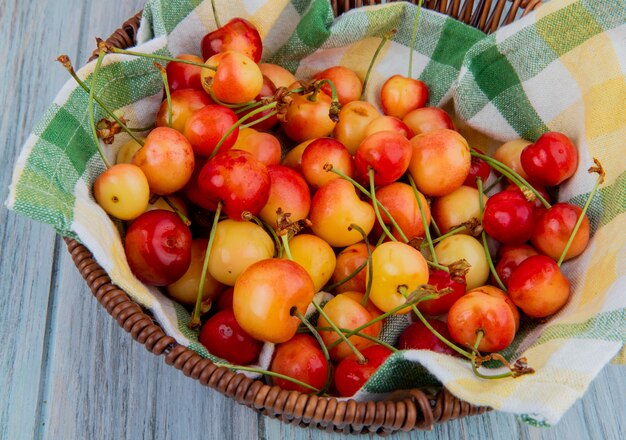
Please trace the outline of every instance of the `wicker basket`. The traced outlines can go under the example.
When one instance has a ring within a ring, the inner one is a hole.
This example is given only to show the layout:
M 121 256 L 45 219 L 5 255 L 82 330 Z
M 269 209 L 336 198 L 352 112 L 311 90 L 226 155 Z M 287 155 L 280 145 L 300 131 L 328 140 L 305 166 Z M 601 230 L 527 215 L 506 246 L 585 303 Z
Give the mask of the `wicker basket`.
M 352 400 L 340 401 L 332 397 L 323 397 L 284 390 L 276 386 L 269 386 L 259 380 L 253 380 L 225 368 L 218 367 L 192 350 L 180 345 L 163 331 L 143 309 L 130 299 L 126 293 L 113 284 L 105 270 L 97 263 L 88 249 L 74 240 L 66 238 L 66 244 L 76 266 L 96 298 L 114 319 L 139 342 L 155 355 L 164 355 L 166 363 L 175 367 L 204 385 L 209 386 L 245 405 L 263 414 L 277 418 L 287 423 L 320 428 L 330 432 L 390 434 L 397 431 L 422 430 L 432 429 L 434 424 L 486 412 L 490 408 L 474 406 L 458 399 L 443 388 L 433 394 L 417 389 L 410 390 L 405 398 L 399 401 L 357 402 Z M 515 20 L 519 11 L 524 15 L 543 3 L 539 0 L 495 0 L 464 0 L 424 0 L 424 6 L 448 15 L 489 33 Z M 127 21 L 108 38 L 108 42 L 120 48 L 133 47 L 141 16 L 141 11 Z M 374 0 L 360 1 L 331 1 L 336 16 L 355 7 L 382 3 Z

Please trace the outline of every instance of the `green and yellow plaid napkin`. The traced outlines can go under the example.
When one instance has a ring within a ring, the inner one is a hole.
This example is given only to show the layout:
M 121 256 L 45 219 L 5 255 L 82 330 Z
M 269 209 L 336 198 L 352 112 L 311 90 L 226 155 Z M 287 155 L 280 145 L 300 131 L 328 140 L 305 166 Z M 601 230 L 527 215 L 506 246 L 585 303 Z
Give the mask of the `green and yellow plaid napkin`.
M 390 391 L 440 382 L 458 397 L 470 402 L 517 414 L 535 424 L 555 424 L 570 406 L 581 397 L 597 373 L 614 358 L 625 364 L 624 352 L 620 353 L 626 338 L 625 178 L 626 99 L 626 3 L 622 0 L 554 0 L 525 17 L 489 36 L 445 16 L 422 10 L 413 65 L 413 74 L 427 83 L 431 92 L 430 103 L 454 111 L 461 130 L 473 146 L 489 149 L 502 142 L 521 137 L 533 140 L 548 129 L 565 132 L 579 147 L 580 165 L 577 174 L 561 188 L 559 199 L 582 205 L 596 178 L 586 172 L 594 156 L 603 163 L 608 178 L 589 209 L 593 237 L 585 254 L 562 266 L 573 285 L 573 295 L 566 307 L 544 325 L 524 321 L 517 338 L 505 354 L 510 360 L 524 355 L 537 373 L 515 379 L 488 381 L 475 378 L 467 362 L 431 352 L 411 351 L 394 354 L 365 387 L 358 398 L 380 397 Z M 90 137 L 86 108 L 88 96 L 69 80 L 32 132 L 17 162 L 7 207 L 53 226 L 60 234 L 77 238 L 87 246 L 118 285 L 128 291 L 135 300 L 151 310 L 167 332 L 186 345 L 208 355 L 198 344 L 195 334 L 186 330 L 187 312 L 154 289 L 146 288 L 133 277 L 127 265 L 118 230 L 91 197 L 92 181 L 104 169 Z M 381 53 L 368 88 L 368 100 L 375 102 L 382 83 L 390 75 L 407 71 L 411 27 L 417 8 L 403 2 L 351 11 L 335 20 L 327 0 L 217 0 L 222 22 L 235 16 L 244 16 L 257 25 L 264 40 L 264 60 L 284 65 L 301 77 L 338 63 L 350 67 L 363 76 L 380 38 L 394 27 L 399 31 Z M 173 55 L 199 52 L 199 40 L 215 26 L 209 0 L 151 0 L 146 3 L 137 51 Z M 163 93 L 160 77 L 149 60 L 109 54 L 94 90 L 104 101 L 121 110 L 134 127 L 152 124 Z M 109 150 L 111 159 L 126 138 L 121 134 Z M 94 63 L 90 63 L 78 73 L 89 82 Z M 271 357 L 271 347 L 267 347 L 261 366 Z M 96 119 L 106 116 L 98 107 Z

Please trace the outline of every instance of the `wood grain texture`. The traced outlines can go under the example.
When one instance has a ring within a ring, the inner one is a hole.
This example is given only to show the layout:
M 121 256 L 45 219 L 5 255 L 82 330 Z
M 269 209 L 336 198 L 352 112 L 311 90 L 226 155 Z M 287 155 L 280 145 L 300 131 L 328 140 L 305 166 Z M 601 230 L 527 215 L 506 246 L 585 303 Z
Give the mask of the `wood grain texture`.
M 259 415 L 188 378 L 148 352 L 121 329 L 96 302 L 75 268 L 63 244 L 50 229 L 9 212 L 1 206 L 2 243 L 0 252 L 0 439 L 42 438 L 57 439 L 177 439 L 181 438 L 268 439 L 328 439 L 342 437 L 313 429 L 302 429 Z M 3 141 L 0 180 L 0 198 L 5 199 L 13 165 L 21 146 L 32 127 L 67 78 L 65 71 L 53 61 L 58 54 L 66 53 L 79 65 L 91 52 L 95 35 L 105 37 L 142 6 L 142 0 L 111 3 L 100 0 L 44 0 L 36 1 L 0 0 L 0 59 L 7 61 L 0 71 L 0 100 L 9 111 L 0 112 L 0 137 Z M 507 414 L 491 413 L 438 426 L 431 432 L 402 433 L 391 436 L 398 439 L 509 438 L 536 439 L 626 439 L 626 370 L 622 367 L 609 366 L 602 372 L 585 397 L 567 413 L 560 424 L 550 429 L 531 428 Z

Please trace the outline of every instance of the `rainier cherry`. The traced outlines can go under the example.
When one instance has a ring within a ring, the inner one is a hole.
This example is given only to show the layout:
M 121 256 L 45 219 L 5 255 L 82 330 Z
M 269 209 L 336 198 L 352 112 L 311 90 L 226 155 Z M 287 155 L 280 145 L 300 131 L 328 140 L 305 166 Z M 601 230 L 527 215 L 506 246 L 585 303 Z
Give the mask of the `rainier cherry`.
M 218 105 L 207 105 L 189 116 L 184 127 L 183 133 L 192 145 L 195 154 L 205 156 L 210 156 L 222 138 L 237 121 L 237 116 L 231 109 Z M 236 127 L 220 146 L 219 152 L 225 151 L 231 148 L 235 142 L 240 129 Z
M 166 71 L 169 87 L 171 92 L 175 92 L 184 89 L 195 89 L 203 92 L 203 88 L 201 82 L 201 67 L 185 63 L 175 62 L 169 62 L 166 67 Z M 204 63 L 205 57 L 204 59 L 194 55 L 188 54 L 183 54 L 176 57 L 176 58 L 187 61 L 192 61 L 200 64 Z
M 527 146 L 521 153 L 521 164 L 530 179 L 545 186 L 554 186 L 559 184 L 574 174 L 578 164 L 578 156 L 576 148 L 570 140 L 564 134 L 556 132 L 548 132 L 539 137 L 535 143 Z
M 205 60 L 218 53 L 229 51 L 235 51 L 244 54 L 256 63 L 260 62 L 263 47 L 261 38 L 258 31 L 254 25 L 248 21 L 239 17 L 235 17 L 217 29 L 205 35 L 201 43 L 202 54 Z
M 271 165 L 267 167 L 270 179 L 270 193 L 267 201 L 259 213 L 259 217 L 265 222 L 272 227 L 276 226 L 278 217 L 277 210 L 280 208 L 282 212 L 291 214 L 289 219 L 293 222 L 307 218 L 311 203 L 311 197 L 309 187 L 301 174 L 288 167 L 280 165 Z
M 117 218 L 124 220 L 130 220 L 135 218 L 144 212 L 147 208 L 150 194 L 149 185 L 145 175 L 140 168 L 134 165 L 122 163 L 113 166 L 100 174 L 94 183 L 94 196 L 98 204 L 109 214 Z
M 339 115 L 339 120 L 334 129 L 333 136 L 345 146 L 351 154 L 354 154 L 357 148 L 367 134 L 367 130 L 370 124 L 381 115 L 376 108 L 370 103 L 363 101 L 352 101 L 341 108 Z
M 367 262 L 368 255 L 367 246 L 364 242 L 360 242 L 347 247 L 340 252 L 337 256 L 335 269 L 332 276 L 333 283 L 339 282 L 354 272 L 358 267 Z M 335 292 L 340 293 L 352 291 L 365 292 L 366 288 L 366 271 L 364 266 L 354 277 L 335 288 Z M 370 245 L 370 250 L 373 251 L 374 247 Z
M 287 110 L 282 127 L 289 138 L 297 142 L 301 142 L 311 139 L 325 137 L 331 134 L 335 126 L 336 122 L 329 117 L 329 113 L 331 108 L 331 98 L 324 93 L 319 92 L 315 96 L 311 93 L 306 95 L 294 94 Z
M 451 292 L 444 294 L 440 298 L 422 301 L 417 304 L 417 308 L 422 312 L 432 316 L 440 315 L 446 313 L 455 302 L 466 293 L 466 284 L 463 276 L 457 276 L 452 278 L 450 273 L 439 269 L 431 269 L 429 275 L 428 284 L 435 287 L 438 290 L 451 289 Z
M 381 89 L 381 103 L 383 111 L 386 115 L 394 116 L 401 119 L 405 117 L 407 113 L 413 110 L 424 106 L 428 100 L 429 96 L 428 86 L 421 81 L 399 75 L 394 75 L 386 80 Z
M 241 53 L 233 51 L 226 51 L 214 55 L 205 62 L 207 65 L 216 67 L 216 71 L 206 68 L 202 69 L 201 77 L 203 86 L 207 92 L 221 102 L 232 104 L 239 104 L 254 100 L 260 92 L 263 86 L 263 76 L 257 64 L 247 56 Z
M 316 389 L 322 389 L 326 382 L 328 375 L 328 370 L 330 367 L 318 343 L 311 335 L 299 334 L 289 340 L 277 346 L 270 367 L 270 371 L 284 375 L 298 380 L 307 384 Z M 311 393 L 314 391 L 290 381 L 280 378 L 273 378 L 273 383 L 285 390 L 294 390 L 303 393 Z
M 343 66 L 334 66 L 317 73 L 312 78 L 316 80 L 326 79 L 331 81 L 335 86 L 339 102 L 342 106 L 360 98 L 362 91 L 362 81 L 353 70 Z M 332 94 L 329 84 L 324 84 L 321 89 L 325 93 L 330 97 Z
M 311 234 L 299 234 L 289 239 L 289 245 L 290 251 L 293 261 L 301 265 L 309 274 L 313 280 L 316 291 L 320 291 L 331 277 L 336 265 L 336 257 L 334 252 L 330 245 L 320 238 Z M 286 254 L 282 256 L 286 259 Z
M 339 170 L 351 178 L 354 174 L 354 165 L 352 157 L 346 148 L 337 140 L 330 138 L 319 138 L 312 141 L 305 149 L 302 154 L 301 163 L 301 170 L 303 175 L 307 182 L 313 189 L 317 189 L 332 180 L 342 178 L 335 173 L 327 172 L 325 169 L 326 164 L 330 164 L 333 168 Z
M 556 260 L 560 257 L 574 229 L 576 223 L 583 210 L 578 206 L 566 203 L 557 203 L 537 216 L 532 232 L 531 241 L 533 245 L 540 252 Z M 587 246 L 589 238 L 589 221 L 586 214 L 564 258 L 564 262 L 581 254 Z
M 412 153 L 411 143 L 403 136 L 395 132 L 387 131 L 372 134 L 366 137 L 359 146 L 355 154 L 355 164 L 358 175 L 364 181 L 369 181 L 369 176 L 370 168 L 374 170 L 374 185 L 386 185 L 391 183 L 400 178 L 408 168 Z
M 442 109 L 434 107 L 424 107 L 413 110 L 405 115 L 402 120 L 411 130 L 416 135 L 438 129 L 449 129 L 454 130 L 455 128 L 449 115 Z
M 172 92 L 171 97 L 172 121 L 172 128 L 182 133 L 184 132 L 186 122 L 194 112 L 198 111 L 204 107 L 213 103 L 209 96 L 203 90 L 187 89 L 183 89 Z M 168 105 L 167 99 L 161 103 L 156 119 L 156 126 L 168 126 L 169 122 Z
M 398 225 L 399 229 L 404 233 L 408 240 L 425 235 L 424 223 L 413 189 L 407 184 L 400 182 L 395 182 L 381 187 L 376 190 L 376 195 L 377 199 L 389 212 Z M 424 196 L 418 192 L 426 219 L 426 224 L 429 225 L 431 221 L 431 211 Z M 381 210 L 381 219 L 385 224 L 390 225 L 392 220 Z M 400 241 L 402 238 L 398 230 L 393 227 L 390 233 Z M 377 223 L 375 230 L 380 229 Z

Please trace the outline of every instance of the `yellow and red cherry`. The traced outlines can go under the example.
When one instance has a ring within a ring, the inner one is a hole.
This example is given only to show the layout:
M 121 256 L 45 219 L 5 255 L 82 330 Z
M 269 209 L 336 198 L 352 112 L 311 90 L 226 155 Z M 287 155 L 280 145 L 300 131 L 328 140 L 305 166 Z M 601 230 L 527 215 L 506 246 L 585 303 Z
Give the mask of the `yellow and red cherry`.
M 491 172 L 491 167 L 483 159 L 476 157 L 472 156 L 471 163 L 468 175 L 463 184 L 470 187 L 477 188 L 477 178 L 480 178 L 484 185 L 489 177 Z M 482 154 L 484 154 L 481 150 L 475 148 L 475 150 Z
M 339 120 L 336 125 L 333 132 L 333 136 L 347 148 L 350 154 L 354 154 L 362 141 L 366 136 L 367 129 L 373 120 L 381 116 L 378 110 L 370 103 L 363 101 L 352 101 L 341 108 L 339 115 Z
M 110 167 L 98 176 L 94 183 L 94 196 L 97 202 L 104 211 L 113 216 L 122 220 L 131 220 L 137 217 L 145 211 L 148 205 L 150 194 L 150 190 L 148 181 L 145 175 L 140 168 L 134 165 L 122 163 Z
M 361 353 L 365 358 L 365 362 L 360 362 L 355 353 L 351 355 L 341 361 L 337 366 L 334 378 L 335 382 L 335 386 L 340 396 L 347 397 L 353 396 L 369 379 L 387 359 L 393 352 L 386 347 L 379 345 L 374 345 L 364 349 Z
M 407 184 L 400 182 L 395 182 L 381 187 L 376 190 L 376 195 L 377 199 L 389 212 L 407 238 L 410 240 L 417 237 L 423 237 L 425 234 L 424 224 L 419 207 L 412 188 Z M 430 226 L 431 218 L 431 210 L 424 196 L 418 192 L 426 219 L 426 224 Z M 392 235 L 399 240 L 403 239 L 400 232 L 393 227 L 391 230 Z M 381 211 L 381 216 L 382 220 L 385 224 L 390 225 L 391 221 L 387 215 Z M 376 232 L 383 233 L 381 228 L 379 232 L 380 225 L 376 224 Z
M 302 142 L 296 146 L 291 149 L 285 156 L 282 162 L 283 165 L 288 167 L 300 173 L 301 173 L 301 166 L 302 156 L 307 146 L 316 139 L 311 139 Z
M 442 109 L 435 107 L 422 107 L 411 111 L 404 116 L 402 120 L 410 129 L 413 133 L 415 135 L 439 129 L 448 129 L 455 130 L 455 127 L 450 116 Z
M 262 54 L 263 47 L 260 35 L 256 27 L 249 21 L 239 17 L 236 17 L 227 22 L 226 24 L 204 36 L 201 42 L 201 48 L 202 54 L 205 60 L 219 53 L 230 51 L 235 51 L 244 54 L 256 63 L 260 61 Z
M 451 306 L 461 297 L 466 293 L 465 276 L 452 278 L 450 273 L 439 269 L 431 269 L 429 273 L 428 284 L 434 287 L 438 290 L 451 289 L 451 292 L 445 294 L 438 298 L 424 301 L 417 303 L 417 308 L 422 312 L 428 315 L 435 316 L 447 313 Z
M 523 195 L 510 191 L 502 191 L 490 197 L 485 206 L 482 221 L 483 228 L 487 234 L 496 240 L 504 244 L 513 245 L 519 245 L 524 243 L 529 240 L 533 231 L 533 223 L 534 219 L 533 215 L 534 207 Z
M 279 208 L 284 213 L 290 213 L 289 219 L 294 222 L 307 218 L 310 209 L 311 201 L 311 197 L 309 188 L 302 175 L 290 168 L 280 165 L 271 165 L 267 167 L 270 180 L 270 193 L 266 203 L 259 213 L 259 216 L 264 222 L 273 227 L 277 225 L 278 216 L 277 212 Z
M 337 179 L 329 182 L 318 190 L 311 201 L 310 218 L 312 223 L 311 228 L 315 234 L 334 247 L 344 247 L 357 243 L 363 239 L 360 232 L 351 228 L 351 224 L 357 224 L 367 235 L 372 230 L 375 220 L 375 213 L 373 207 L 368 203 L 359 199 L 353 184 L 343 179 Z
M 369 322 L 374 318 L 365 307 L 356 300 L 344 294 L 338 294 L 324 305 L 323 309 L 328 317 L 338 328 L 342 329 L 353 330 Z M 330 327 L 329 321 L 324 316 L 320 316 L 318 322 L 319 332 L 324 343 L 328 347 L 342 338 L 333 330 L 322 330 L 321 328 Z M 329 350 L 331 360 L 340 361 L 354 352 L 344 341 Z M 376 343 L 361 336 L 353 335 L 348 338 L 349 342 L 359 351 Z M 359 331 L 362 333 L 377 338 L 381 329 L 381 325 L 371 325 Z
M 126 257 L 132 273 L 145 284 L 157 286 L 165 286 L 172 283 L 181 277 L 187 270 L 191 261 L 191 251 L 192 239 L 190 230 L 174 212 L 162 210 L 147 211 L 132 222 L 127 231 L 124 244 Z
M 251 363 L 257 359 L 263 347 L 263 343 L 253 338 L 243 330 L 236 320 L 232 310 L 223 310 L 215 314 L 204 323 L 199 333 L 198 340 L 210 353 L 235 365 L 245 365 Z
M 255 338 L 266 342 L 279 343 L 286 342 L 294 336 L 301 321 L 295 314 L 296 311 L 304 314 L 315 293 L 313 281 L 305 269 L 295 262 L 282 259 L 266 259 L 253 264 L 241 274 L 234 286 L 233 305 L 236 319 L 245 331 Z
M 201 91 L 204 90 L 201 83 L 201 75 L 202 67 L 178 62 L 169 62 L 166 67 L 166 71 L 169 89 L 173 92 L 184 89 L 193 89 Z M 204 59 L 194 55 L 188 54 L 182 54 L 176 57 L 176 58 L 187 61 L 192 61 L 200 64 L 204 63 L 205 57 Z
M 462 185 L 468 175 L 471 163 L 470 151 L 467 141 L 456 131 L 445 129 L 440 129 L 415 136 L 410 140 L 413 150 L 408 170 L 414 180 L 417 187 L 422 193 L 428 196 L 442 196 L 450 193 Z
M 389 131 L 382 131 L 367 136 L 362 142 L 356 151 L 354 161 L 358 177 L 363 181 L 369 182 L 369 175 L 370 169 L 374 169 L 374 185 L 387 185 L 392 183 L 399 179 L 406 171 L 411 160 L 412 149 L 411 144 L 407 138 L 397 132 Z
M 312 79 L 319 80 L 325 79 L 329 80 L 334 84 L 339 102 L 342 106 L 359 99 L 361 95 L 363 85 L 361 80 L 353 70 L 343 66 L 333 66 L 315 74 Z M 329 84 L 324 84 L 320 89 L 329 96 L 333 96 Z
M 301 265 L 309 274 L 314 283 L 315 291 L 320 291 L 330 279 L 334 271 L 336 263 L 336 256 L 331 246 L 323 240 L 315 235 L 309 234 L 298 234 L 289 240 L 289 245 L 290 251 L 293 261 Z M 288 258 L 284 254 L 282 258 Z
M 240 275 L 251 265 L 259 261 L 270 258 L 274 255 L 274 242 L 268 233 L 261 227 L 255 223 L 226 219 L 218 223 L 215 232 L 214 240 L 208 264 L 208 272 L 218 281 L 229 286 L 233 286 Z
M 297 81 L 294 75 L 283 67 L 276 64 L 268 63 L 260 63 L 259 67 L 263 75 L 269 78 L 276 87 L 283 87 L 288 88 Z
M 545 186 L 556 186 L 575 174 L 578 164 L 578 154 L 576 148 L 569 138 L 563 134 L 558 132 L 548 132 L 540 136 L 535 143 L 527 146 L 521 153 L 520 161 L 524 170 L 531 180 Z
M 356 291 L 346 291 L 341 294 L 352 299 L 358 303 L 363 305 L 365 294 L 364 292 Z M 368 299 L 366 300 L 364 306 L 373 318 L 376 318 L 384 313 L 377 307 Z M 369 327 L 373 328 L 372 334 L 379 334 L 382 330 L 382 326 L 385 319 L 377 322 L 370 325 Z
M 257 131 L 258 130 L 248 127 L 239 131 L 237 138 L 231 149 L 247 151 L 254 155 L 256 159 L 267 166 L 280 164 L 282 151 L 280 143 L 276 137 L 269 133 Z
M 329 136 L 332 132 L 335 126 L 335 122 L 329 116 L 331 105 L 331 98 L 324 93 L 318 93 L 314 95 L 311 93 L 306 95 L 292 94 L 292 100 L 289 104 L 282 125 L 285 132 L 289 138 L 297 142 L 302 142 L 306 140 Z
M 278 117 L 277 119 L 275 108 L 268 108 L 252 116 L 245 120 L 245 124 L 261 131 L 266 131 L 272 129 L 278 122 Z M 263 85 L 258 95 L 256 96 L 255 101 L 260 102 L 265 98 L 270 98 L 274 96 L 277 89 L 273 82 L 267 77 L 263 75 Z M 239 114 L 240 119 L 244 117 L 249 113 L 257 109 L 259 107 L 241 111 Z
M 365 132 L 366 137 L 375 133 L 385 131 L 392 131 L 397 133 L 408 139 L 412 138 L 414 134 L 408 126 L 398 118 L 391 116 L 378 116 L 367 125 Z
M 394 75 L 386 80 L 381 89 L 381 104 L 384 114 L 396 117 L 402 119 L 411 111 L 425 106 L 429 97 L 429 93 L 428 88 L 424 82 L 399 75 Z
M 185 124 L 183 132 L 184 136 L 188 139 L 196 155 L 207 156 L 211 155 L 222 138 L 238 120 L 237 115 L 230 109 L 226 107 L 218 105 L 207 105 L 196 111 L 189 116 Z M 224 152 L 231 148 L 234 144 L 238 136 L 239 130 L 237 126 L 220 145 L 218 152 Z
M 191 262 L 186 272 L 174 282 L 168 285 L 166 288 L 168 295 L 173 299 L 184 305 L 192 306 L 196 303 L 202 272 L 204 259 L 208 243 L 208 239 L 203 238 L 193 239 L 191 246 Z M 210 273 L 206 273 L 204 286 L 202 296 L 202 302 L 215 300 L 223 289 L 224 285 L 212 277 Z
M 195 158 L 192 147 L 187 139 L 180 133 L 172 128 L 164 127 L 157 127 L 150 132 L 142 148 L 136 152 L 131 162 L 140 168 L 145 174 L 152 192 L 159 195 L 169 195 L 183 188 L 190 179 L 194 169 Z
M 333 169 L 340 171 L 350 177 L 354 177 L 355 168 L 351 154 L 348 151 L 340 142 L 331 138 L 326 137 L 313 140 L 303 151 L 301 161 L 301 171 L 308 184 L 315 190 L 332 180 L 341 179 L 339 175 L 326 171 L 326 164 L 332 165 Z
M 210 198 L 214 198 L 222 202 L 224 211 L 232 220 L 241 220 L 243 212 L 247 211 L 256 216 L 267 202 L 270 192 L 270 178 L 266 166 L 257 160 L 251 153 L 241 150 L 229 150 L 218 154 L 207 162 L 200 172 L 198 179 L 198 187 Z
M 565 305 L 570 295 L 570 283 L 562 273 L 559 267 L 553 259 L 544 255 L 536 255 L 526 258 L 512 273 L 508 282 L 508 290 L 511 300 L 527 315 L 533 318 L 541 318 L 549 316 L 555 313 Z
M 364 242 L 360 242 L 347 247 L 340 252 L 336 258 L 336 265 L 332 277 L 332 282 L 336 283 L 344 279 L 356 271 L 362 265 L 367 262 L 368 256 L 367 246 Z M 366 272 L 365 266 L 349 280 L 338 286 L 334 289 L 336 293 L 341 293 L 353 291 L 360 292 L 365 292 L 366 288 Z M 373 251 L 374 247 L 370 245 L 370 250 Z
M 468 290 L 484 285 L 487 280 L 490 273 L 486 255 L 482 244 L 472 236 L 463 234 L 456 234 L 445 238 L 435 246 L 435 253 L 440 264 L 449 265 L 464 258 L 470 266 L 469 270 L 466 274 L 466 285 Z
M 212 70 L 207 68 L 203 69 L 201 73 L 202 84 L 205 89 L 210 95 L 215 97 L 218 101 L 230 104 L 241 104 L 254 100 L 261 91 L 263 84 L 263 76 L 257 64 L 249 57 L 241 53 L 233 51 L 225 51 L 212 56 L 204 63 L 209 66 L 213 66 L 217 70 Z
M 519 245 L 505 245 L 500 248 L 498 252 L 500 256 L 499 260 L 495 268 L 499 278 L 506 288 L 508 285 L 508 281 L 513 271 L 525 260 L 529 257 L 534 255 L 538 255 L 538 252 L 532 247 L 525 244 Z
M 407 327 L 400 335 L 398 341 L 398 349 L 403 350 L 415 349 L 422 350 L 428 350 L 439 353 L 457 356 L 456 352 L 445 344 L 433 334 L 431 330 L 420 321 L 416 321 Z M 451 337 L 446 323 L 436 319 L 429 319 L 427 320 L 431 327 L 446 339 L 451 341 Z
M 517 307 L 511 299 L 504 291 L 497 287 L 490 285 L 485 285 L 472 289 L 466 293 L 479 292 L 504 300 L 511 310 L 513 314 L 516 326 L 515 329 L 519 329 L 520 319 L 520 315 L 519 311 Z
M 463 185 L 450 193 L 435 199 L 431 209 L 432 215 L 442 234 L 449 232 L 453 228 L 473 219 L 480 220 L 480 211 L 479 194 L 478 190 L 473 187 Z M 488 201 L 488 197 L 483 194 L 483 205 Z M 466 229 L 460 232 L 469 234 L 472 232 Z
M 191 115 L 204 107 L 214 103 L 204 91 L 192 89 L 182 89 L 176 91 L 171 94 L 172 124 L 172 128 L 184 134 L 185 124 Z M 168 101 L 164 100 L 161 104 L 156 119 L 156 126 L 164 127 L 169 125 Z
M 522 177 L 527 180 L 528 176 L 524 170 L 521 163 L 521 153 L 531 142 L 521 139 L 520 139 L 507 142 L 498 147 L 494 153 L 493 158 L 502 163 L 517 173 Z
M 407 244 L 400 242 L 386 242 L 377 247 L 372 254 L 372 285 L 369 298 L 380 310 L 387 312 L 405 303 L 406 299 L 405 294 L 409 294 L 419 286 L 427 283 L 429 275 L 427 262 L 420 252 Z M 412 309 L 408 306 L 396 313 L 407 313 Z M 406 290 L 403 294 L 401 287 Z
M 550 208 L 541 212 L 536 218 L 530 239 L 534 247 L 541 253 L 547 255 L 556 261 L 561 256 L 579 218 L 583 210 L 578 206 L 566 203 L 557 203 Z M 589 239 L 590 229 L 588 217 L 585 215 L 579 228 L 574 236 L 573 240 L 564 258 L 564 262 L 581 254 L 587 246 Z
M 479 351 L 492 352 L 500 351 L 509 346 L 515 337 L 516 327 L 515 317 L 510 307 L 503 298 L 480 291 L 465 294 L 453 304 L 448 313 L 447 324 L 452 339 L 464 347 L 475 345 L 479 331 L 483 331 L 483 336 L 477 348 Z
M 328 375 L 328 369 L 331 368 L 321 348 L 315 338 L 309 335 L 303 334 L 298 334 L 288 341 L 277 345 L 270 366 L 270 371 L 290 377 L 319 390 L 325 386 Z M 284 379 L 275 377 L 272 382 L 284 390 L 295 391 L 306 394 L 314 392 L 313 390 L 302 386 L 291 381 Z

